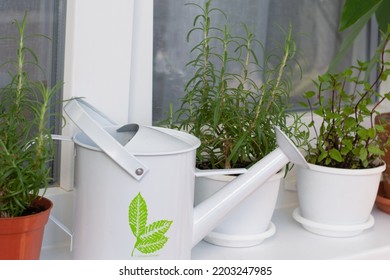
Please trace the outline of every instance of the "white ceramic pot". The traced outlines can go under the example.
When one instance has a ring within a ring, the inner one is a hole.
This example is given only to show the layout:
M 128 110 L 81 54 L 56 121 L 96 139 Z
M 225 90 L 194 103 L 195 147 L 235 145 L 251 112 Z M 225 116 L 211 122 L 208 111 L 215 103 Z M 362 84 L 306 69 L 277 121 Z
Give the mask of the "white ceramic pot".
M 374 225 L 374 220 L 371 213 L 375 200 L 381 177 L 381 173 L 385 170 L 385 165 L 374 168 L 357 170 L 333 168 L 309 164 L 309 168 L 299 167 L 297 174 L 297 187 L 299 203 L 299 208 L 295 209 L 293 215 L 296 220 L 302 224 L 304 228 L 311 232 L 326 236 L 341 237 L 355 236 L 364 230 Z
M 239 206 L 220 224 L 209 234 L 203 239 L 211 244 L 228 247 L 248 247 L 258 245 L 266 239 L 274 235 L 275 231 L 275 226 L 271 221 L 272 216 L 274 211 L 278 195 L 280 183 L 284 172 L 280 172 L 272 177 L 251 195 Z M 195 206 L 213 194 L 224 187 L 228 183 L 234 180 L 235 176 L 221 175 L 216 176 L 200 177 L 195 179 Z

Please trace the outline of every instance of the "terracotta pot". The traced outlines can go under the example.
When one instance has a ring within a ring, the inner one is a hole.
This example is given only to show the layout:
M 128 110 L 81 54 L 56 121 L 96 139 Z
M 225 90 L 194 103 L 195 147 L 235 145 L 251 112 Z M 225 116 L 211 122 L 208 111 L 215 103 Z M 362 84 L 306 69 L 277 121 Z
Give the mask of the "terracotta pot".
M 390 198 L 390 148 L 389 148 L 382 159 L 385 161 L 386 165 L 386 169 L 383 173 L 383 186 L 382 192 L 383 190 L 383 196 L 387 198 Z M 382 124 L 386 124 L 386 125 L 385 129 L 388 131 L 386 136 L 386 134 L 383 133 L 379 135 L 382 143 L 386 142 L 388 137 L 387 135 L 390 135 L 390 113 L 383 113 L 378 115 L 377 115 L 375 119 L 375 123 L 377 124 L 381 123 Z
M 384 197 L 390 199 L 390 171 L 386 169 L 383 174 L 383 178 L 382 195 Z M 389 165 L 390 165 L 390 161 L 387 161 L 386 164 Z
M 45 210 L 39 213 L 31 215 L 12 218 L 0 218 L 0 259 L 5 260 L 14 260 L 21 259 L 28 260 L 39 259 L 45 226 L 48 220 L 51 209 L 53 205 L 51 201 L 45 198 L 39 198 L 33 203 L 44 207 Z
M 384 198 L 384 194 L 383 183 L 381 183 L 379 187 L 378 194 L 376 198 L 376 205 L 378 208 L 379 209 L 388 214 L 390 214 L 390 199 L 385 197 Z

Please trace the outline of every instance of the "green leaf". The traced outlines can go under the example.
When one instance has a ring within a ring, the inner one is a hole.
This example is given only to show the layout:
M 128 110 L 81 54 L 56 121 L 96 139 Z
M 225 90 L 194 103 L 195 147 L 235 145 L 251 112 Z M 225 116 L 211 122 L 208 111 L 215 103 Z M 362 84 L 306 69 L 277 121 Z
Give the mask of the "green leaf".
M 342 143 L 343 143 L 343 144 L 347 149 L 351 151 L 353 148 L 353 144 L 351 139 L 344 139 Z
M 144 234 L 140 235 L 141 239 L 146 239 L 151 236 L 158 234 L 158 235 L 165 234 L 169 229 L 173 222 L 171 221 L 165 220 L 162 220 L 154 222 L 146 227 Z
M 233 148 L 228 158 L 229 161 L 231 161 L 234 156 L 241 150 L 242 150 L 244 141 L 247 139 L 248 139 L 247 133 L 243 133 L 243 134 L 238 140 L 238 141 Z
M 351 117 L 348 117 L 345 121 L 345 129 L 349 130 L 350 129 L 357 125 L 355 118 Z
M 386 131 L 383 125 L 375 125 L 375 129 L 378 133 L 382 133 L 386 132 Z
M 346 29 L 352 25 L 356 22 L 362 17 L 369 12 L 372 14 L 376 9 L 372 11 L 369 11 L 372 9 L 379 3 L 383 0 L 346 0 L 342 10 L 342 15 L 340 21 L 339 27 L 339 31 L 342 31 Z
M 343 162 L 343 159 L 341 153 L 336 149 L 334 148 L 330 150 L 329 153 L 330 157 L 334 160 L 338 162 Z
M 342 147 L 340 151 L 341 155 L 344 156 L 348 154 L 351 150 L 347 147 Z
M 352 141 L 349 139 L 344 139 L 342 142 L 342 147 L 340 151 L 343 156 L 346 156 L 348 154 L 352 151 L 353 147 Z
M 304 96 L 305 98 L 309 99 L 313 97 L 313 95 L 314 97 L 316 93 L 313 91 L 309 91 L 305 93 Z
M 307 103 L 303 102 L 298 102 L 299 105 L 304 108 L 308 108 L 309 107 Z
M 138 193 L 138 194 L 132 201 L 129 206 L 129 224 L 132 231 L 135 237 L 139 237 L 143 234 L 145 233 L 148 213 L 146 202 L 140 193 Z
M 164 246 L 168 239 L 164 234 L 168 231 L 173 221 L 164 220 L 160 220 L 151 224 L 147 226 L 144 234 L 140 238 L 137 243 L 135 247 L 141 252 L 147 254 L 155 252 L 159 250 Z
M 374 138 L 376 134 L 376 130 L 373 128 L 369 128 L 368 130 L 368 134 L 369 138 Z
M 369 139 L 368 138 L 368 130 L 364 128 L 360 128 L 357 132 L 358 136 L 363 140 Z
M 370 153 L 374 155 L 381 156 L 385 155 L 384 154 L 384 151 L 383 151 L 377 146 L 373 144 L 370 144 L 368 147 L 369 154 Z
M 363 28 L 369 20 L 374 12 L 379 6 L 373 6 L 370 11 L 364 12 L 364 9 L 362 9 L 359 16 L 360 18 L 359 22 L 352 13 L 354 13 L 354 9 L 353 5 L 358 6 L 362 5 L 360 3 L 364 3 L 367 1 L 365 0 L 347 0 L 348 4 L 347 9 L 348 7 L 347 15 L 344 16 L 344 19 L 342 19 L 343 23 L 340 23 L 339 31 L 343 30 L 353 25 L 350 31 L 343 41 L 335 57 L 330 64 L 329 69 L 328 67 L 328 72 L 336 72 L 337 67 L 344 58 L 346 54 L 349 50 L 353 43 L 355 39 L 360 33 Z M 369 0 L 368 2 L 377 1 L 379 4 L 379 0 Z M 355 1 L 360 2 L 357 5 Z M 367 9 L 367 7 L 364 8 Z
M 325 73 L 325 74 L 318 76 L 318 81 L 319 79 L 320 83 L 325 83 L 331 80 L 331 75 L 329 73 Z
M 322 151 L 322 152 L 318 157 L 318 162 L 320 162 L 326 158 L 327 156 L 328 158 L 328 153 L 326 151 Z
M 163 248 L 166 243 L 168 240 L 168 238 L 162 234 L 157 234 L 149 237 L 150 238 L 140 240 L 140 242 L 136 244 L 135 248 L 141 252 L 145 254 L 148 254 L 153 253 Z
M 324 115 L 323 108 L 320 108 L 313 110 L 316 115 L 323 117 Z
M 368 161 L 367 160 L 368 153 L 367 150 L 365 148 L 361 148 L 359 153 L 359 157 L 362 162 Z
M 354 113 L 354 108 L 353 108 L 349 106 L 346 106 L 343 108 L 343 112 L 345 116 L 348 116 Z M 348 118 L 352 118 L 352 120 L 348 120 L 349 122 L 354 121 L 355 121 L 355 118 L 350 117 Z
M 164 234 L 168 231 L 173 222 L 173 221 L 164 220 L 160 220 L 147 225 L 148 212 L 146 203 L 144 199 L 139 192 L 138 194 L 131 202 L 129 206 L 129 224 L 131 229 L 133 233 L 136 238 L 136 242 L 131 255 L 134 256 L 134 250 L 136 249 L 143 253 L 148 254 L 155 252 L 159 250 L 164 246 L 168 239 Z
M 376 17 L 379 27 L 379 28 L 382 32 L 386 32 L 389 24 L 390 24 L 390 0 L 383 0 L 379 7 L 376 11 Z

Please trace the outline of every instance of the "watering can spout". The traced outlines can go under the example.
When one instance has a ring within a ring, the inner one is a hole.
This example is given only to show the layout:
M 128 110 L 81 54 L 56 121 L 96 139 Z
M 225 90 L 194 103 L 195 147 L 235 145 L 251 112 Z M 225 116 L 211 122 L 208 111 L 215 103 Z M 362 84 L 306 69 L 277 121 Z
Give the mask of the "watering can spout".
M 194 210 L 194 225 L 192 243 L 193 247 L 206 236 L 210 232 L 239 204 L 272 176 L 279 171 L 289 162 L 299 165 L 307 166 L 307 163 L 303 156 L 292 142 L 279 128 L 275 128 L 277 138 L 278 148 L 269 154 L 250 168 L 246 173 L 242 174 L 228 184 L 222 189 L 206 200 L 196 206 Z

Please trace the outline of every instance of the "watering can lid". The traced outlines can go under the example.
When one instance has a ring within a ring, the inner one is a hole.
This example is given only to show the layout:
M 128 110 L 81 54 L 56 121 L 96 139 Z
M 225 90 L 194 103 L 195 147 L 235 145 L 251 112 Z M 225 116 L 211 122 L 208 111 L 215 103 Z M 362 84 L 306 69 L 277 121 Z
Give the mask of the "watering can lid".
M 163 155 L 180 153 L 196 149 L 200 144 L 199 140 L 191 135 L 173 130 L 150 126 L 142 126 L 135 124 L 128 124 L 121 127 L 116 130 L 117 133 L 125 133 L 120 142 L 124 145 L 126 150 L 137 155 Z
M 138 180 L 142 178 L 149 169 L 133 155 L 157 155 L 178 153 L 196 149 L 200 144 L 199 140 L 195 137 L 185 133 L 168 129 L 153 127 L 141 126 L 134 124 L 125 125 L 117 129 L 112 128 L 119 126 L 90 104 L 80 98 L 76 98 L 69 101 L 64 108 L 64 110 L 77 126 L 104 152 L 126 171 L 132 176 Z

